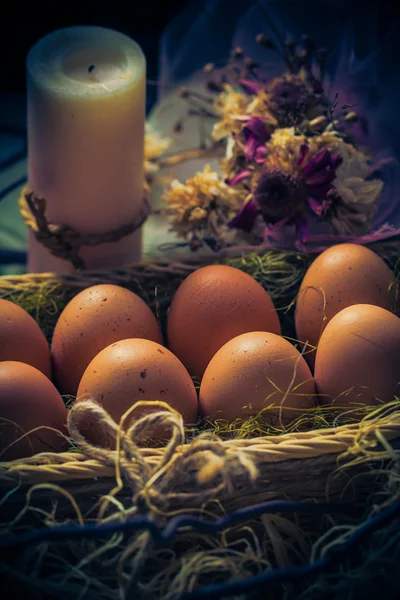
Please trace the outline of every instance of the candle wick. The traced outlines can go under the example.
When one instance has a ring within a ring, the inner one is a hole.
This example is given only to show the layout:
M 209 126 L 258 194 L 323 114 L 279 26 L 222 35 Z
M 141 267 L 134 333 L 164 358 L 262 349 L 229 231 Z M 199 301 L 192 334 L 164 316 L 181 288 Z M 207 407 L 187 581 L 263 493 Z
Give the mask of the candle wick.
M 95 65 L 90 65 L 88 68 L 88 72 L 90 73 L 95 69 Z

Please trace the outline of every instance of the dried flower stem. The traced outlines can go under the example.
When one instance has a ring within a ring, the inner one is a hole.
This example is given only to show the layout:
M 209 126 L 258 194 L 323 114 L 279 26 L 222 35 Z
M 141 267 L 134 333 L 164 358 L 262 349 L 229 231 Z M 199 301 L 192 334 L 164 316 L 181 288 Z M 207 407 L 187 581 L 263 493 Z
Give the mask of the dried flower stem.
M 192 90 L 188 90 L 187 88 L 180 88 L 179 93 L 182 98 L 186 99 L 195 98 L 207 103 L 208 104 L 212 104 L 213 102 L 213 98 Z
M 163 158 L 158 162 L 160 168 L 163 168 L 181 163 L 192 160 L 205 157 L 212 157 L 223 156 L 224 152 L 224 144 L 220 143 L 215 143 L 207 148 L 197 148 L 180 152 Z
M 331 126 L 331 129 L 335 130 L 336 126 L 335 120 L 334 117 L 334 112 L 338 104 L 338 93 L 336 93 L 333 101 L 328 110 L 328 113 Z

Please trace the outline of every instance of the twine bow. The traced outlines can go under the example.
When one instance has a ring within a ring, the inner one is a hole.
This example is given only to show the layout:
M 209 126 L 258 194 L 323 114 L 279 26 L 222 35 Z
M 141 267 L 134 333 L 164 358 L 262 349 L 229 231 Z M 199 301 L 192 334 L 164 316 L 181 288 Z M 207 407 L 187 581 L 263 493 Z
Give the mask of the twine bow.
M 235 482 L 231 479 L 233 472 L 236 480 L 243 477 L 247 486 L 258 477 L 258 470 L 254 462 L 239 449 L 233 453 L 219 440 L 215 436 L 208 434 L 198 437 L 189 444 L 184 445 L 185 433 L 182 416 L 163 401 L 139 401 L 128 410 L 117 425 L 101 405 L 90 399 L 75 403 L 68 414 L 68 429 L 72 440 L 85 455 L 115 469 L 117 482 L 116 493 L 122 489 L 124 482 L 128 485 L 133 496 L 133 505 L 149 508 L 157 515 L 174 514 L 174 508 L 185 506 L 200 505 L 217 497 L 223 489 L 229 493 L 235 489 Z M 151 462 L 147 460 L 137 443 L 146 431 L 162 425 L 173 429 L 167 445 L 155 451 L 157 460 Z M 103 434 L 115 444 L 115 449 L 108 449 L 97 446 L 88 441 L 80 431 L 81 418 L 90 419 L 94 426 L 101 428 Z M 124 424 L 134 411 L 145 407 L 158 409 L 137 419 L 124 430 Z
M 115 242 L 139 229 L 151 213 L 151 208 L 148 198 L 144 196 L 141 210 L 138 216 L 131 222 L 108 232 L 96 234 L 81 234 L 70 226 L 53 224 L 48 221 L 45 214 L 46 210 L 46 201 L 42 196 L 37 196 L 25 186 L 19 200 L 20 212 L 27 226 L 33 231 L 36 238 L 41 244 L 47 248 L 52 255 L 70 262 L 76 270 L 81 270 L 86 268 L 80 253 L 82 246 L 95 246 L 106 243 Z

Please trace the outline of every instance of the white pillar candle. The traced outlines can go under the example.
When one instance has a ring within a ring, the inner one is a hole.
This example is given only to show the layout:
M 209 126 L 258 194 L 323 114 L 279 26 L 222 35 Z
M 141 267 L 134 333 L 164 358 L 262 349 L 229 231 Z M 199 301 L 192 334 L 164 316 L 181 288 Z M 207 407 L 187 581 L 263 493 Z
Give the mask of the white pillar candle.
M 72 227 L 83 234 L 101 234 L 118 228 L 133 221 L 141 210 L 143 194 L 143 181 L 146 68 L 145 58 L 139 46 L 127 36 L 115 31 L 98 27 L 77 26 L 56 31 L 39 40 L 29 52 L 27 61 L 28 123 L 28 185 L 36 194 L 43 196 L 47 202 L 46 216 L 50 223 Z M 117 267 L 139 260 L 141 252 L 141 232 L 138 231 L 115 242 L 82 248 L 80 253 L 87 268 L 104 268 Z M 28 270 L 32 272 L 54 271 L 60 274 L 73 270 L 70 264 L 51 255 L 30 232 Z

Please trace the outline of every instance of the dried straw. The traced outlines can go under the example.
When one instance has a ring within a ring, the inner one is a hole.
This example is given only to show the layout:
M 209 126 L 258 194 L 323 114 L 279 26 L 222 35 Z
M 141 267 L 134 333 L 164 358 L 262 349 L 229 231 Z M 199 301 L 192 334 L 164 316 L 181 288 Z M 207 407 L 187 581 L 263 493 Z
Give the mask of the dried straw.
M 265 514 L 214 533 L 182 528 L 166 547 L 157 544 L 148 531 L 120 532 L 95 539 L 46 540 L 0 557 L 0 565 L 6 597 L 15 597 L 16 590 L 38 597 L 101 599 L 155 598 L 173 600 L 213 582 L 238 580 L 289 565 L 303 565 L 320 558 L 343 541 L 380 507 L 393 503 L 400 495 L 399 477 L 400 401 L 396 399 L 389 405 L 333 415 L 325 408 L 313 409 L 284 428 L 265 424 L 259 417 L 229 425 L 219 423 L 202 431 L 184 432 L 181 416 L 161 402 L 154 402 L 155 412 L 130 423 L 131 413 L 141 406 L 136 403 L 117 425 L 98 404 L 90 400 L 73 405 L 69 412 L 70 451 L 62 454 L 47 453 L 9 463 L 0 463 L 0 534 L 24 532 L 35 528 L 77 523 L 127 523 L 136 515 L 145 513 L 161 528 L 174 516 L 189 513 L 213 520 L 238 508 L 273 499 L 319 502 L 351 503 L 355 510 L 352 514 L 301 515 Z M 35 316 L 49 337 L 60 310 L 77 291 L 94 284 L 108 282 L 127 286 L 146 299 L 163 322 L 174 289 L 199 263 L 158 261 L 110 273 L 84 273 L 59 279 L 50 274 L 0 278 L 0 295 L 19 303 Z M 326 598 L 352 598 L 361 585 L 367 586 L 383 564 L 388 574 L 380 589 L 393 584 L 391 572 L 400 553 L 399 536 L 391 531 L 400 521 L 397 517 L 390 525 L 376 532 L 355 558 L 348 559 L 331 572 L 305 583 L 285 584 L 253 597 L 319 599 L 323 590 Z M 270 293 L 285 318 L 285 332 L 289 337 L 292 318 L 290 307 L 311 257 L 300 254 L 272 251 L 262 255 L 252 253 L 223 260 L 252 274 Z M 113 452 L 92 445 L 80 433 L 82 411 L 101 423 L 117 446 Z M 168 423 L 172 434 L 167 445 L 153 448 L 139 445 L 144 432 L 155 423 Z M 393 269 L 396 264 L 399 249 L 387 245 L 379 250 Z
M 29 577 L 33 585 L 70 594 L 85 591 L 86 597 L 109 598 L 116 586 L 122 599 L 134 592 L 164 599 L 180 598 L 182 593 L 215 580 L 240 578 L 288 564 L 303 564 L 318 557 L 349 534 L 376 505 L 391 502 L 399 495 L 399 455 L 391 441 L 400 435 L 400 404 L 397 400 L 366 415 L 361 422 L 318 431 L 287 433 L 277 436 L 222 441 L 211 433 L 203 433 L 185 445 L 182 418 L 163 402 L 154 402 L 154 408 L 161 409 L 136 421 L 123 433 L 122 426 L 127 414 L 116 425 L 102 407 L 90 400 L 72 406 L 69 415 L 69 431 L 78 453 L 46 454 L 0 466 L 0 482 L 8 491 L 1 510 L 8 509 L 9 520 L 3 523 L 1 533 L 26 529 L 40 522 L 46 526 L 74 522 L 95 522 L 99 524 L 125 522 L 144 510 L 161 527 L 172 516 L 189 512 L 213 519 L 236 508 L 275 498 L 308 501 L 350 502 L 360 510 L 357 516 L 313 517 L 266 515 L 213 535 L 184 530 L 165 548 L 155 546 L 149 533 L 117 533 L 108 539 L 41 543 L 38 552 L 25 558 L 24 569 L 13 564 L 12 580 Z M 79 425 L 81 413 L 91 414 L 116 441 L 116 451 L 109 451 L 92 445 L 80 434 Z M 134 441 L 149 427 L 157 423 L 169 423 L 173 429 L 168 446 L 151 449 L 138 446 Z M 136 410 L 142 403 L 137 403 L 129 412 Z

